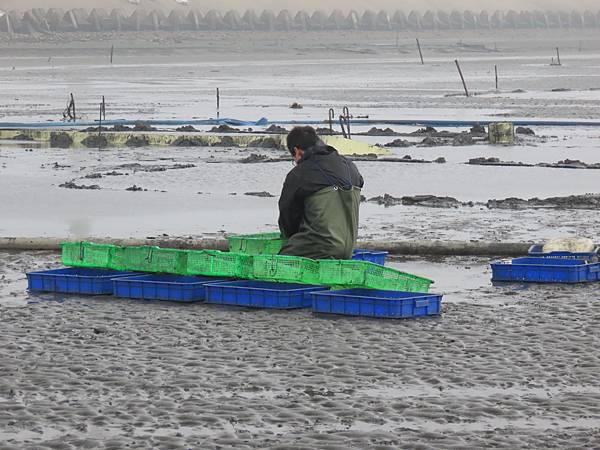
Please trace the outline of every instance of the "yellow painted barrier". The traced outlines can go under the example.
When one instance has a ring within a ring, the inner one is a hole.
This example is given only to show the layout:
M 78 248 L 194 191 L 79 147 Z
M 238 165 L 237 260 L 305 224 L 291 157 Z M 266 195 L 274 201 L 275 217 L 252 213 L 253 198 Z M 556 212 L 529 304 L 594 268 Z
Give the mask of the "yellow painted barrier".
M 207 146 L 275 148 L 285 148 L 285 135 L 243 134 L 171 133 L 157 132 L 130 132 L 103 132 L 101 136 L 102 142 L 102 147 L 117 148 L 140 146 Z M 58 146 L 51 143 L 61 136 L 68 136 L 65 147 L 97 147 L 90 142 L 98 139 L 98 133 L 69 130 L 64 131 L 20 129 L 21 130 L 0 130 L 0 140 L 12 140 L 19 139 L 47 143 L 51 145 Z M 390 153 L 388 149 L 373 146 L 361 141 L 351 140 L 336 136 L 323 136 L 322 139 L 329 145 L 337 149 L 341 155 L 386 155 Z

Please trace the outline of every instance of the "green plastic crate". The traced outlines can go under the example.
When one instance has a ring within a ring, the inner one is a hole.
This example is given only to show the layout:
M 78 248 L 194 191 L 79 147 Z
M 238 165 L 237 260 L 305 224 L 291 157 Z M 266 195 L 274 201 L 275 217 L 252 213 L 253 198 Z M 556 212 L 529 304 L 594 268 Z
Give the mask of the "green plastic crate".
M 431 285 L 435 281 L 407 273 L 388 267 L 381 266 L 371 263 L 367 263 L 369 266 L 366 271 L 366 287 L 371 289 L 408 292 L 424 293 L 428 293 Z
M 188 251 L 187 274 L 220 277 L 229 277 L 247 279 L 251 277 L 252 271 L 252 256 L 240 253 L 224 252 L 213 250 L 203 250 L 199 251 Z
M 187 263 L 188 251 L 175 249 L 164 249 L 154 246 L 141 246 L 139 247 L 116 247 L 113 254 L 111 268 L 115 270 L 135 271 L 159 273 L 181 274 L 184 275 L 187 273 Z
M 319 263 L 314 260 L 306 258 L 290 256 L 270 255 L 257 255 L 253 257 L 253 278 L 259 280 L 281 282 L 298 283 L 314 285 L 319 285 Z
M 141 247 L 116 247 L 114 250 L 110 268 L 114 270 L 129 271 L 127 270 L 136 271 L 149 272 L 151 267 L 149 262 L 153 249 L 157 249 L 158 247 L 143 246 Z
M 276 233 L 268 233 L 244 235 L 237 235 L 228 237 L 229 248 L 230 252 L 236 252 L 254 255 L 259 255 L 263 254 L 270 255 L 277 255 L 287 240 L 282 238 L 280 233 L 274 232 Z
M 414 292 L 418 292 L 427 293 L 433 281 L 431 280 L 372 263 L 362 261 L 340 260 L 321 260 L 319 263 L 319 278 L 320 284 L 331 286 L 345 286 L 355 288 L 364 288 L 380 290 Z
M 188 252 L 187 250 L 159 248 L 152 252 L 151 259 L 152 272 L 176 274 L 183 275 L 187 274 L 187 264 Z
M 111 259 L 115 246 L 106 244 L 98 244 L 87 242 L 78 242 L 74 243 L 61 243 L 62 255 L 62 262 L 65 266 L 80 267 L 97 268 L 106 269 L 110 268 Z

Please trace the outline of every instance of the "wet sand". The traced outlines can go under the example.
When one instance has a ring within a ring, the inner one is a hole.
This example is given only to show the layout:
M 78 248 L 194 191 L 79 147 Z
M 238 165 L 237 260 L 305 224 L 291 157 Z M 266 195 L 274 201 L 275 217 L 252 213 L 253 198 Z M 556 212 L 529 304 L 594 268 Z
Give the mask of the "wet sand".
M 0 336 L 0 448 L 112 448 L 379 448 L 595 448 L 600 440 L 600 391 L 596 383 L 599 368 L 597 318 L 600 313 L 598 286 L 569 287 L 525 286 L 491 287 L 487 261 L 471 258 L 395 261 L 394 266 L 418 272 L 424 270 L 438 281 L 435 289 L 447 294 L 442 317 L 415 321 L 381 321 L 353 318 L 314 317 L 309 311 L 273 312 L 211 306 L 138 302 L 104 297 L 84 297 L 26 293 L 23 271 L 57 265 L 58 255 L 42 252 L 27 254 L 0 253 L 0 318 L 4 328 Z

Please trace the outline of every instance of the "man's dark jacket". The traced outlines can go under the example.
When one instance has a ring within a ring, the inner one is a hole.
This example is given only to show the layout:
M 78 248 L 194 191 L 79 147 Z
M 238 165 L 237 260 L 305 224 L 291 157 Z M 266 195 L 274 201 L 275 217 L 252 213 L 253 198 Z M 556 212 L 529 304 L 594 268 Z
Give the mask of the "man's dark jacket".
M 286 177 L 279 202 L 280 215 L 279 225 L 282 235 L 289 240 L 280 254 L 306 257 L 316 259 L 350 259 L 357 238 L 360 198 L 360 191 L 364 184 L 363 178 L 354 164 L 339 154 L 334 148 L 319 142 L 316 146 L 306 150 L 303 157 L 295 168 Z

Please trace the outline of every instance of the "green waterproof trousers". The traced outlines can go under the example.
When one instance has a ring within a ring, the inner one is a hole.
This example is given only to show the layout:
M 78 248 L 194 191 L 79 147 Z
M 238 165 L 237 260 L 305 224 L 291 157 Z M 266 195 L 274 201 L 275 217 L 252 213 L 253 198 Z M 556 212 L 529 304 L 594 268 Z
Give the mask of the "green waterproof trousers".
M 316 259 L 351 259 L 353 249 L 357 239 L 358 232 L 359 210 L 361 195 L 361 188 L 353 187 L 349 190 L 344 190 L 337 187 L 327 187 L 310 196 L 305 200 L 304 213 L 298 233 L 291 236 L 280 252 L 281 255 L 298 256 Z

